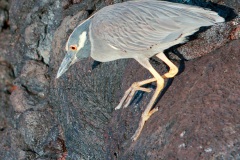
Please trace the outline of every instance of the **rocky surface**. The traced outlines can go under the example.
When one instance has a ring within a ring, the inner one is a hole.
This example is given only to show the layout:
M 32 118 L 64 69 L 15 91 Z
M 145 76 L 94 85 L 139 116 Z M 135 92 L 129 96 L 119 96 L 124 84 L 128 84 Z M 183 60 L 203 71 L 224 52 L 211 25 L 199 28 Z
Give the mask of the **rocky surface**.
M 240 110 L 239 106 L 240 102 L 240 88 L 239 77 L 240 65 L 239 61 L 240 57 L 239 47 L 240 41 L 236 40 L 205 56 L 191 61 L 185 62 L 185 68 L 183 72 L 176 77 L 167 91 L 156 105 L 160 110 L 153 115 L 147 122 L 138 140 L 132 143 L 130 139 L 138 125 L 139 118 L 151 95 L 147 95 L 141 100 L 139 104 L 130 106 L 126 109 L 114 112 L 109 127 L 107 140 L 108 148 L 110 151 L 109 159 L 240 159 L 240 120 L 239 116 Z M 132 79 L 127 77 L 122 82 L 122 94 L 128 87 Z M 131 67 L 132 64 L 128 66 L 132 70 L 127 73 L 145 73 L 144 69 L 137 67 Z
M 9 16 L 8 12 L 10 4 L 9 6 L 9 0 L 0 0 L 0 30 L 5 29 L 9 27 Z
M 181 73 L 173 80 L 166 81 L 166 87 L 156 106 L 160 106 L 160 110 L 149 119 L 138 141 L 132 143 L 130 139 L 137 126 L 141 113 L 151 97 L 152 94 L 138 93 L 132 105 L 125 109 L 116 111 L 114 109 L 125 90 L 130 86 L 132 82 L 148 78 L 152 76 L 134 60 L 120 60 L 101 64 L 95 67 L 94 61 L 90 58 L 74 65 L 59 79 L 55 79 L 58 68 L 65 54 L 64 50 L 66 41 L 74 28 L 82 20 L 86 19 L 92 13 L 107 5 L 122 2 L 121 0 L 57 0 L 39 1 L 17 0 L 0 0 L 0 26 L 2 31 L 0 35 L 0 133 L 0 160 L 41 159 L 157 159 L 240 159 L 240 140 L 238 134 L 240 130 L 239 106 L 240 101 L 238 97 L 240 93 L 239 78 L 240 74 L 239 53 L 239 39 L 240 34 L 239 19 L 234 19 L 234 12 L 239 13 L 239 1 L 213 1 L 217 4 L 232 6 L 233 10 L 209 3 L 203 3 L 198 0 L 189 1 L 190 4 L 208 7 L 218 11 L 223 17 L 227 18 L 228 22 L 203 31 L 193 38 L 191 42 L 170 50 L 169 56 L 177 60 L 173 62 L 180 66 Z M 167 71 L 166 66 L 161 62 L 153 65 L 162 74 Z M 177 51 L 183 55 L 181 57 L 190 61 L 179 60 L 174 54 Z M 154 84 L 149 86 L 154 89 Z

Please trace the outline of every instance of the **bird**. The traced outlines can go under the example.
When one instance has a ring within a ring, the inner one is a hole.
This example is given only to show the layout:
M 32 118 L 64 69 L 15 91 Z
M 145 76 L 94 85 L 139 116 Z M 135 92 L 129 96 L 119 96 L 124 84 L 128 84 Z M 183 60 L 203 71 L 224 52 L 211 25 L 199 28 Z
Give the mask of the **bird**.
M 137 91 L 151 92 L 151 89 L 143 87 L 145 85 L 151 83 L 156 83 L 156 88 L 154 93 L 142 114 L 137 129 L 131 138 L 133 142 L 138 139 L 146 121 L 150 118 L 152 114 L 158 111 L 158 107 L 153 107 L 161 91 L 164 87 L 164 78 L 173 78 L 178 72 L 178 67 L 171 62 L 164 53 L 165 50 L 175 45 L 185 43 L 188 41 L 188 37 L 198 31 L 200 27 L 207 26 L 211 26 L 217 23 L 224 22 L 224 18 L 220 16 L 215 12 L 201 7 L 164 1 L 150 0 L 140 0 L 138 1 L 129 1 L 115 4 L 104 7 L 82 22 L 75 28 L 69 37 L 66 44 L 66 54 L 58 70 L 56 78 L 58 78 L 64 73 L 75 63 L 81 60 L 91 57 L 95 60 L 101 62 L 107 62 L 122 59 L 134 59 L 152 74 L 153 78 L 133 83 L 127 91 L 124 94 L 120 102 L 115 109 L 125 108 L 129 105 Z M 165 74 L 161 75 L 155 70 L 149 61 L 150 57 L 156 57 L 164 62 L 169 67 L 169 71 Z

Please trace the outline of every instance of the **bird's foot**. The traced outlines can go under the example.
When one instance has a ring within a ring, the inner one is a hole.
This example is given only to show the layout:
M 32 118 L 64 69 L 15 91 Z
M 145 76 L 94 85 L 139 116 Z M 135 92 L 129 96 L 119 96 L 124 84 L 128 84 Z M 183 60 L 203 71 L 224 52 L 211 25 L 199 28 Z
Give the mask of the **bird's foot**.
M 136 82 L 134 83 L 133 83 L 131 87 L 126 91 L 123 97 L 118 105 L 115 109 L 116 110 L 121 108 L 123 106 L 124 109 L 125 108 L 130 104 L 130 103 L 136 92 L 137 91 L 138 91 L 151 92 L 151 89 L 145 88 L 140 86 L 144 85 L 140 83 L 142 82 L 138 83 L 140 82 Z M 124 107 L 123 105 L 124 101 L 125 103 Z
M 132 141 L 136 141 L 140 134 L 146 121 L 151 117 L 151 115 L 157 111 L 158 111 L 158 108 L 155 108 L 153 109 L 148 113 L 147 114 L 143 113 L 141 119 L 139 123 L 139 125 L 133 136 L 131 138 Z

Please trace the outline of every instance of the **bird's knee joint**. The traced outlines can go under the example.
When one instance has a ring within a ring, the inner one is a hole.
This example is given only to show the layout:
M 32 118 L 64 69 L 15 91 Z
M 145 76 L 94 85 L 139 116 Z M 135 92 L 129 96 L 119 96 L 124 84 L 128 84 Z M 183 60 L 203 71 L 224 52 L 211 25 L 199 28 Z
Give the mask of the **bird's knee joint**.
M 134 82 L 132 85 L 133 88 L 135 88 L 139 87 L 139 83 L 138 82 Z
M 162 79 L 156 81 L 157 85 L 157 88 L 163 88 L 164 86 L 164 80 Z
M 177 66 L 176 65 L 176 70 L 178 73 L 179 70 Z
M 150 116 L 149 116 L 148 112 L 147 114 L 142 114 L 142 116 L 141 117 L 144 122 L 148 120 Z
M 165 74 L 164 73 L 163 78 L 171 78 L 175 76 L 178 72 L 178 68 L 175 66 L 171 68 L 168 73 Z
M 174 69 L 173 69 L 175 74 L 177 74 L 179 71 L 178 67 L 175 66 Z
M 174 68 L 174 72 L 176 75 L 179 71 L 178 67 L 175 66 Z
M 159 79 L 158 77 L 156 83 L 159 84 L 163 84 L 164 82 L 164 80 L 161 76 Z

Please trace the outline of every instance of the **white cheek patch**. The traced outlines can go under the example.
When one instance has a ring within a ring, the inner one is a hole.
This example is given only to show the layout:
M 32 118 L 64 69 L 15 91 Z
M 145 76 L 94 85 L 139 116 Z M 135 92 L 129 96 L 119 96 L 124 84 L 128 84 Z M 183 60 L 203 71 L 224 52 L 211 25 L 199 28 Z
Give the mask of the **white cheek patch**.
M 77 48 L 78 52 L 81 48 L 83 48 L 87 38 L 87 34 L 85 30 L 79 37 L 79 43 Z
M 68 40 L 65 47 L 66 51 L 68 51 Z

